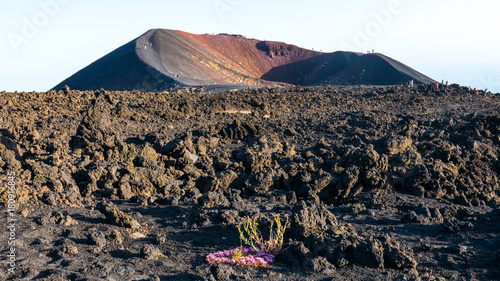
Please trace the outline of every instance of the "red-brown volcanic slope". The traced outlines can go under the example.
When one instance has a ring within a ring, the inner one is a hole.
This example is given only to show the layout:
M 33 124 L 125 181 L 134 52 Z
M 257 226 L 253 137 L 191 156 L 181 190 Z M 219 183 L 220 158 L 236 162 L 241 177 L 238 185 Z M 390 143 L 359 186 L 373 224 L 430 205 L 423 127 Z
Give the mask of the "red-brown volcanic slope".
M 246 38 L 240 35 L 221 34 L 217 35 L 198 35 L 180 31 L 161 29 L 153 29 L 98 60 L 53 88 L 58 89 L 65 85 L 81 90 L 91 90 L 103 88 L 107 90 L 131 90 L 154 91 L 167 90 L 178 85 L 214 87 L 239 84 L 254 86 L 274 86 L 288 84 L 310 86 L 330 84 L 345 85 L 393 85 L 405 83 L 413 79 L 415 83 L 434 83 L 432 79 L 403 64 L 381 54 L 364 54 L 349 52 L 322 53 L 279 42 L 263 41 Z
M 141 53 L 154 52 L 162 53 L 162 62 L 165 68 L 169 73 L 164 73 L 168 75 L 177 74 L 182 78 L 202 84 L 211 84 L 215 83 L 226 84 L 237 84 L 240 80 L 247 85 L 257 85 L 263 76 L 274 68 L 308 59 L 322 53 L 308 50 L 278 42 L 266 42 L 235 35 L 196 35 L 180 31 L 164 30 L 152 30 L 144 35 L 141 43 L 147 46 L 147 42 L 151 42 L 153 49 L 149 52 L 147 48 L 139 48 L 139 57 Z M 144 59 L 148 64 L 150 60 Z

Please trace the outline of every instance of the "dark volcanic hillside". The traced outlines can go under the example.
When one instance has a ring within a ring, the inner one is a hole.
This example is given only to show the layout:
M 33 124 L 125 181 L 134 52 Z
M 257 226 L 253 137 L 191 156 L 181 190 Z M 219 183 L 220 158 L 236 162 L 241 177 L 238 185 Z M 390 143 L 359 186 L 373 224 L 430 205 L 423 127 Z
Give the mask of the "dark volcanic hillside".
M 279 42 L 261 41 L 237 35 L 222 34 L 216 35 L 197 35 L 179 31 L 158 29 L 154 29 L 103 57 L 60 83 L 53 89 L 59 89 L 65 85 L 81 90 L 91 90 L 103 88 L 107 90 L 136 90 L 159 91 L 178 86 L 196 86 L 215 87 L 209 85 L 231 85 L 240 84 L 254 86 L 275 86 L 282 83 L 296 85 L 309 86 L 329 84 L 348 85 L 390 85 L 401 84 L 413 79 L 417 83 L 430 83 L 434 81 L 430 78 L 401 63 L 381 54 L 365 54 L 349 52 L 322 53 Z

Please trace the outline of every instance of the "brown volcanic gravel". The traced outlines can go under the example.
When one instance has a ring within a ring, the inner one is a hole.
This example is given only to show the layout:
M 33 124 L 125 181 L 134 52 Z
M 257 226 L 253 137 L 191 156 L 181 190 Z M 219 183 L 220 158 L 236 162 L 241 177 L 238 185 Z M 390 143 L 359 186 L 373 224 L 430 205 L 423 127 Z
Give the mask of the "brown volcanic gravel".
M 4 221 L 8 220 L 8 173 L 14 172 L 16 186 L 15 273 L 9 273 L 6 266 L 0 272 L 1 280 L 492 280 L 500 276 L 499 148 L 500 144 L 500 97 L 495 95 L 469 95 L 467 89 L 454 85 L 438 90 L 422 85 L 411 89 L 402 87 L 347 87 L 269 88 L 208 94 L 187 87 L 174 93 L 111 92 L 62 90 L 43 93 L 0 93 L 0 198 L 5 203 Z M 238 247 L 240 243 L 235 225 L 245 216 L 257 216 L 262 227 L 272 214 L 289 215 L 291 224 L 285 235 L 286 242 L 275 263 L 266 269 L 210 264 L 205 261 L 206 254 Z M 1 254 L 6 263 L 11 249 L 7 239 L 11 233 L 3 227 L 0 244 Z

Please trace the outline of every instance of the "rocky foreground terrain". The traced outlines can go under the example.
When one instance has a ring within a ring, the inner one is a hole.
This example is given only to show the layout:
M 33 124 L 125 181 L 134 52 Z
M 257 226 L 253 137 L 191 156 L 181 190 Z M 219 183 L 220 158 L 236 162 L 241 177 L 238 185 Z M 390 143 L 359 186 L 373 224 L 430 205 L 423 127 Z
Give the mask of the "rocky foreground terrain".
M 467 89 L 456 85 L 438 90 L 422 85 L 414 88 L 396 87 L 346 87 L 268 88 L 211 94 L 188 88 L 174 92 L 152 93 L 60 90 L 43 93 L 0 93 L 0 197 L 5 206 L 2 221 L 9 219 L 9 174 L 15 173 L 15 232 L 2 227 L 0 246 L 4 266 L 0 273 L 1 280 L 493 280 L 500 276 L 500 186 L 500 96 L 481 93 L 470 95 Z M 285 233 L 285 244 L 273 265 L 263 268 L 208 264 L 205 257 L 209 254 L 241 245 L 235 225 L 245 216 L 257 217 L 264 233 L 271 214 L 289 215 L 291 226 Z M 8 255 L 11 251 L 8 241 L 15 234 L 15 266 L 9 274 Z

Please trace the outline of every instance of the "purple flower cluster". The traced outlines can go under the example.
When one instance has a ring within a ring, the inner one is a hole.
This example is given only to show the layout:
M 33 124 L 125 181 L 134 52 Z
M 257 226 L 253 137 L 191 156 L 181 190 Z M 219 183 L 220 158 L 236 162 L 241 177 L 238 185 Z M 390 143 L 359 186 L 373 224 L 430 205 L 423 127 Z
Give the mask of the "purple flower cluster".
M 261 251 L 256 251 L 251 248 L 238 247 L 234 249 L 223 251 L 221 251 L 207 255 L 206 259 L 208 263 L 212 264 L 217 263 L 239 265 L 245 266 L 249 266 L 264 267 L 273 262 L 274 262 L 275 256 Z M 241 257 L 235 259 L 235 252 L 241 252 Z

